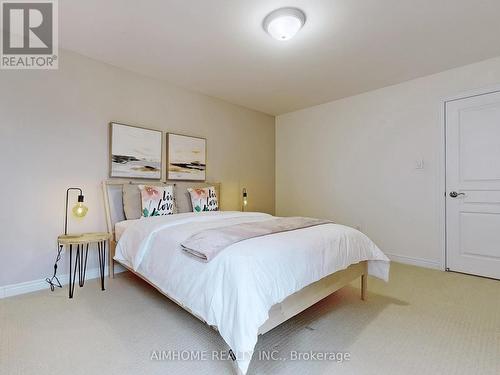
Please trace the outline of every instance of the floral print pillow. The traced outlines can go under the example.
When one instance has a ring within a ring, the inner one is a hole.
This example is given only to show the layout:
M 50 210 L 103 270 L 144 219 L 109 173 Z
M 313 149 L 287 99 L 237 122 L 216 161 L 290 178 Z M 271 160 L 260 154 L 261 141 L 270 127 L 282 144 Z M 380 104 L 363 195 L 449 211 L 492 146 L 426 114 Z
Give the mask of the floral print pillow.
M 174 198 L 173 187 L 172 185 L 164 186 L 160 186 L 138 185 L 141 193 L 142 209 L 142 217 L 160 216 L 169 215 L 174 213 Z
M 193 212 L 215 211 L 219 210 L 218 200 L 216 192 L 215 187 L 211 186 L 212 187 L 201 188 L 187 189 L 190 194 L 192 204 Z

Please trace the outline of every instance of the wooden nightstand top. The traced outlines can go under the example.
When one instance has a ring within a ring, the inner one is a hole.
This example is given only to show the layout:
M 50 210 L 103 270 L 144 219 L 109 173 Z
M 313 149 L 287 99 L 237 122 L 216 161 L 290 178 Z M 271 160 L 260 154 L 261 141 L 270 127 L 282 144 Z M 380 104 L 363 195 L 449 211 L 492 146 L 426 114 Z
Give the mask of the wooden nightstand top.
M 72 234 L 64 235 L 60 235 L 58 238 L 58 243 L 62 245 L 74 245 L 98 242 L 110 240 L 112 236 L 110 233 L 102 232 L 97 232 L 95 233 Z

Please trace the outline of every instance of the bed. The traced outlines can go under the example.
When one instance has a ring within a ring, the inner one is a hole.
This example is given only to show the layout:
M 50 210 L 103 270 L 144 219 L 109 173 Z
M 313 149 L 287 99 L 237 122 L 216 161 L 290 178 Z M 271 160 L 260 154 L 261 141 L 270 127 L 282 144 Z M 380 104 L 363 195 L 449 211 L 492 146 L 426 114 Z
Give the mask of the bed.
M 185 189 L 198 184 L 175 182 L 177 204 L 184 208 L 177 214 L 160 217 L 134 220 L 125 220 L 122 197 L 123 185 L 133 182 L 112 180 L 103 183 L 107 223 L 112 236 L 109 257 L 109 275 L 113 277 L 115 263 L 119 264 L 143 279 L 190 313 L 219 332 L 229 346 L 237 374 L 246 374 L 259 335 L 264 334 L 332 293 L 359 278 L 361 283 L 361 299 L 366 299 L 368 274 L 388 281 L 389 260 L 376 245 L 363 234 L 352 228 L 332 223 L 250 239 L 231 245 L 209 262 L 203 262 L 183 252 L 179 243 L 202 230 L 222 228 L 239 223 L 260 222 L 273 217 L 263 213 L 225 212 L 190 213 L 187 209 Z M 220 184 L 212 184 L 217 187 L 220 200 Z

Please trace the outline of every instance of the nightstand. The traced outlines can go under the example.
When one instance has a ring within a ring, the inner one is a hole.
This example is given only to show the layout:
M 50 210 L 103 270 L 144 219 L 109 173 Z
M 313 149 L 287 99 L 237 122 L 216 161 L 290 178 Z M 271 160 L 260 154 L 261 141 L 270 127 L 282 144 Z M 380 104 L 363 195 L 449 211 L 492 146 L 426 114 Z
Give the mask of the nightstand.
M 69 282 L 69 298 L 73 298 L 76 276 L 78 270 L 79 286 L 83 287 L 85 280 L 86 269 L 89 247 L 93 248 L 91 245 L 96 244 L 99 261 L 99 267 L 101 282 L 101 290 L 105 291 L 104 284 L 104 277 L 106 249 L 106 243 L 111 238 L 111 234 L 102 232 L 97 233 L 91 233 L 62 235 L 58 237 L 58 242 L 59 246 L 65 246 L 67 250 L 69 248 L 70 259 Z M 75 260 L 73 265 L 73 247 L 76 248 Z

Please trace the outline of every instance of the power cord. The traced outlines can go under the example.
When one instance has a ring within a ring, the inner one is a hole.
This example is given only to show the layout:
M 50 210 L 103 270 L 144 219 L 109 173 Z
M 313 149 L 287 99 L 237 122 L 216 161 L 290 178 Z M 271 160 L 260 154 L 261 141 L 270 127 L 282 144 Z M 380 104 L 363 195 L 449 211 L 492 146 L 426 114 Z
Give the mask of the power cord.
M 57 271 L 57 264 L 58 262 L 61 258 L 61 254 L 63 247 L 63 245 L 59 245 L 59 246 L 56 259 L 54 265 L 54 272 L 52 277 L 50 278 L 46 278 L 45 280 L 50 286 L 51 291 L 55 291 L 55 287 L 62 288 L 62 286 L 57 276 L 56 277 Z

